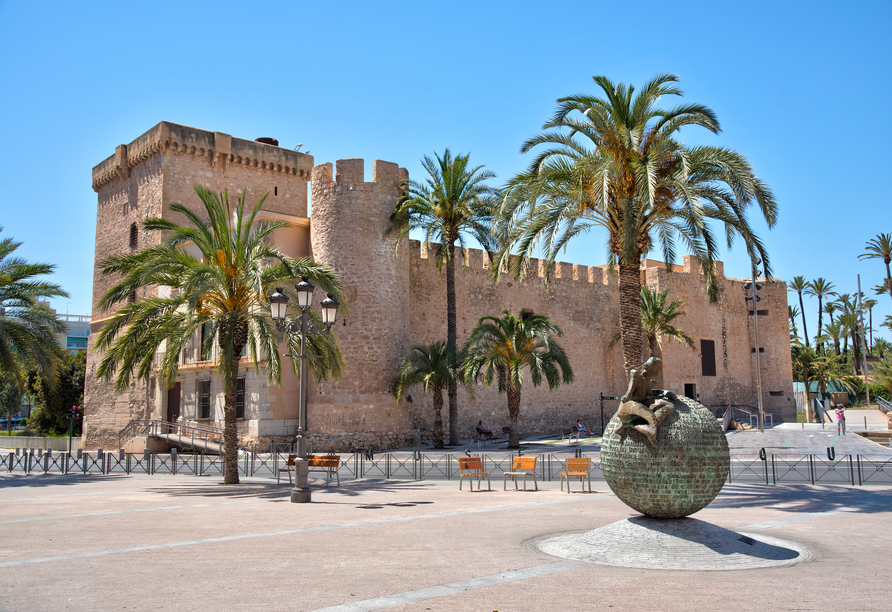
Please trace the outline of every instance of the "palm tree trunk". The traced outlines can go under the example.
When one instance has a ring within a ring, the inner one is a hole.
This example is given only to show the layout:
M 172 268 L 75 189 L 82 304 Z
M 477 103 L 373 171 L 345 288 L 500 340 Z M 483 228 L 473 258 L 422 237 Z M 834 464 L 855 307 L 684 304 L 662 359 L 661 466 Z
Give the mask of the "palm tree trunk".
M 236 405 L 236 395 L 240 362 L 240 356 L 243 347 L 236 346 L 230 367 L 232 371 L 231 383 L 226 390 L 224 404 L 224 484 L 239 484 L 238 463 L 238 451 Z
M 889 292 L 890 298 L 892 298 L 892 275 L 890 275 L 890 261 L 884 261 L 886 267 L 887 273 L 886 281 Z
M 803 331 L 806 347 L 810 346 L 809 345 L 809 339 L 807 331 L 806 319 L 805 314 L 801 290 L 798 294 L 800 305 L 800 310 L 802 318 L 803 324 Z M 758 316 L 757 307 L 754 303 L 755 316 Z
M 633 264 L 619 263 L 620 320 L 621 337 L 625 372 L 628 377 L 632 369 L 640 369 L 642 361 L 642 336 L 640 296 L 641 292 L 640 271 L 640 263 L 637 258 Z
M 507 389 L 508 409 L 510 426 L 509 447 L 519 447 L 519 437 L 518 424 L 520 407 L 521 389 L 514 386 L 509 373 L 508 375 Z
M 433 430 L 432 441 L 434 449 L 444 449 L 443 434 L 442 412 L 443 404 L 443 397 L 442 388 L 438 387 L 433 389 L 433 407 L 435 415 Z
M 818 297 L 819 303 L 819 319 L 818 321 L 819 327 L 817 335 L 819 336 L 823 334 L 822 319 L 822 297 L 819 293 Z M 824 354 L 824 345 L 823 341 L 820 345 L 820 351 L 823 356 Z
M 453 367 L 457 367 L 456 347 L 457 341 L 455 288 L 455 270 L 454 266 L 455 246 L 455 237 L 448 235 L 448 257 L 446 263 L 447 313 L 447 347 L 450 363 Z M 449 443 L 454 446 L 459 444 L 457 392 L 457 384 L 455 380 L 450 380 L 447 387 L 449 418 Z
M 856 375 L 861 375 L 860 366 L 860 355 L 858 339 L 857 332 L 855 328 L 850 331 L 852 340 L 853 360 L 853 368 Z

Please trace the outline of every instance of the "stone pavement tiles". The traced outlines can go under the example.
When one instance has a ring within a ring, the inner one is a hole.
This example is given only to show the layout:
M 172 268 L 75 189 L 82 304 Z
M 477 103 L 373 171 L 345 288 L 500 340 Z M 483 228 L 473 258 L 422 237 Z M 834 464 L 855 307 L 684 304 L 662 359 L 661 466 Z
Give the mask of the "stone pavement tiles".
M 561 493 L 556 482 L 541 483 L 539 491 L 459 492 L 455 482 L 358 481 L 315 491 L 312 504 L 289 504 L 289 488 L 252 478 L 235 487 L 221 486 L 215 479 L 184 476 L 49 476 L 0 473 L 0 519 L 4 535 L 0 544 L 0 610 L 156 610 L 183 609 L 242 610 L 512 610 L 887 610 L 890 591 L 890 487 L 727 485 L 716 501 L 692 518 L 720 529 L 792 542 L 812 552 L 809 560 L 792 566 L 719 572 L 696 569 L 640 569 L 560 559 L 529 544 L 550 535 L 593 531 L 637 518 L 599 482 L 594 493 Z M 628 554 L 659 559 L 658 545 L 629 533 Z

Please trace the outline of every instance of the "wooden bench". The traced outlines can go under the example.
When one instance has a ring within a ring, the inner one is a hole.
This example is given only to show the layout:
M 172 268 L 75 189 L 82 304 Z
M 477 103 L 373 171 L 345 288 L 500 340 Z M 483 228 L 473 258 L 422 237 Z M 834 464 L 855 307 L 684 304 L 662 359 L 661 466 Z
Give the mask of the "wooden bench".
M 491 490 L 490 476 L 488 472 L 483 471 L 481 457 L 458 457 L 460 472 L 460 490 L 462 490 L 462 482 L 465 477 L 469 478 L 471 492 L 473 489 L 473 479 L 475 476 L 478 480 L 478 491 L 481 487 L 481 480 L 483 476 L 487 476 L 488 486 L 488 490 Z
M 515 488 L 518 489 L 517 476 L 523 476 L 523 487 L 526 491 L 526 476 L 532 476 L 534 481 L 535 490 L 538 491 L 537 477 L 535 472 L 537 457 L 522 457 L 518 456 L 513 458 L 512 470 L 503 474 L 503 490 L 506 490 L 506 483 L 507 477 L 511 476 L 514 480 Z
M 288 473 L 289 483 L 292 483 L 291 473 L 295 471 L 295 459 L 299 456 L 295 454 L 289 454 L 286 463 L 284 467 L 278 469 L 277 478 L 277 484 L 279 484 L 282 471 Z
M 570 493 L 570 478 L 579 477 L 580 479 L 583 493 L 585 490 L 585 479 L 588 479 L 589 487 L 589 491 L 591 494 L 590 465 L 590 458 L 584 457 L 582 458 L 569 458 L 565 460 L 565 469 L 560 473 L 561 481 L 561 490 L 563 491 L 564 480 L 565 476 L 567 480 L 567 492 Z
M 569 443 L 574 437 L 578 443 L 580 440 L 580 432 L 575 428 L 568 428 L 562 429 L 562 436 L 561 441 L 567 440 Z
M 340 455 L 308 455 L 308 472 L 317 472 L 326 474 L 326 486 L 328 488 L 331 477 L 336 477 L 338 486 L 340 486 L 338 469 L 340 464 Z

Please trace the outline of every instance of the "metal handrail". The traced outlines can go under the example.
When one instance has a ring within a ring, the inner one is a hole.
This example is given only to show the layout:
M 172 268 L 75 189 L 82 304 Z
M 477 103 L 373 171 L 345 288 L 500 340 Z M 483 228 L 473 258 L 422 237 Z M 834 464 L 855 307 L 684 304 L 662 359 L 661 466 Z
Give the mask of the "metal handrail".
M 213 442 L 223 444 L 224 429 L 204 425 L 180 422 L 174 423 L 158 420 L 133 420 L 119 434 L 119 448 L 123 448 L 122 441 L 131 439 L 143 431 L 147 436 L 154 435 L 166 435 L 177 434 L 206 442 Z M 241 434 L 237 433 L 238 446 L 241 446 Z
M 892 403 L 880 397 L 876 397 L 877 403 L 879 408 L 883 413 L 887 414 L 892 414 Z

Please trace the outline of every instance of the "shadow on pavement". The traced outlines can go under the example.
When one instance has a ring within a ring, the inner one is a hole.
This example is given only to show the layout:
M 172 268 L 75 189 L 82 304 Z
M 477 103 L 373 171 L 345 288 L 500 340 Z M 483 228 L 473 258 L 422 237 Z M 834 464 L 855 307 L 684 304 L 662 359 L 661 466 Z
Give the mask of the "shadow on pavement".
M 719 496 L 709 507 L 714 508 L 737 508 L 770 507 L 777 510 L 794 514 L 830 511 L 842 508 L 851 508 L 855 512 L 869 513 L 886 512 L 892 503 L 892 489 L 874 490 L 844 486 L 786 485 L 758 485 L 752 484 L 742 485 L 726 484 Z

